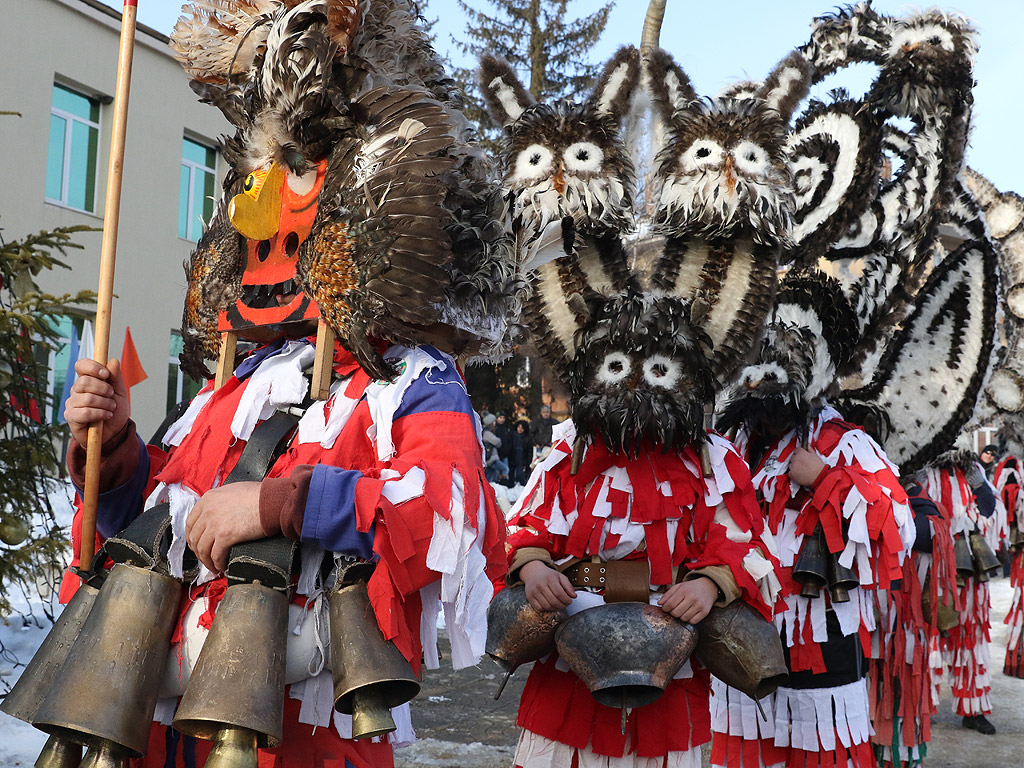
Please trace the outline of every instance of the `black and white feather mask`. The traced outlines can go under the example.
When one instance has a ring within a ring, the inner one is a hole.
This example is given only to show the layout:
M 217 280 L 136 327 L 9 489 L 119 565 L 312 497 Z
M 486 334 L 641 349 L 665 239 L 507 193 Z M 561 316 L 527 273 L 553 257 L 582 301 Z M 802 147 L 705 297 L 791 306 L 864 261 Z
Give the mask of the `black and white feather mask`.
M 538 237 L 549 224 L 571 216 L 577 228 L 584 231 L 620 231 L 633 226 L 633 168 L 620 134 L 620 122 L 637 83 L 639 67 L 637 49 L 626 46 L 609 61 L 589 98 L 581 103 L 563 101 L 543 105 L 534 100 L 507 62 L 489 56 L 482 59 L 480 77 L 490 110 L 506 128 L 502 160 L 504 181 L 511 203 L 515 234 L 528 240 Z
M 789 275 L 780 287 L 777 303 L 767 324 L 756 359 L 743 369 L 725 397 L 719 426 L 727 430 L 744 425 L 751 426 L 768 416 L 777 417 L 779 412 L 785 412 L 791 425 L 800 425 L 838 384 L 838 378 L 853 354 L 858 333 L 855 314 L 837 281 L 819 272 Z
M 569 378 L 572 401 L 572 416 L 579 434 L 600 437 L 611 452 L 635 456 L 645 447 L 679 451 L 689 443 L 705 441 L 704 408 L 714 395 L 714 379 L 707 361 L 709 341 L 704 333 L 690 324 L 690 303 L 677 298 L 632 292 L 600 302 L 589 326 L 581 330 Z
M 655 225 L 658 230 L 671 237 L 700 237 L 711 241 L 747 237 L 762 244 L 775 246 L 788 243 L 794 205 L 792 180 L 787 163 L 786 144 L 789 133 L 789 117 L 806 92 L 811 76 L 810 64 L 796 51 L 785 58 L 763 83 L 730 91 L 732 96 L 698 100 L 686 76 L 665 51 L 653 51 L 646 65 L 655 100 L 667 135 L 656 162 L 661 191 L 656 201 Z

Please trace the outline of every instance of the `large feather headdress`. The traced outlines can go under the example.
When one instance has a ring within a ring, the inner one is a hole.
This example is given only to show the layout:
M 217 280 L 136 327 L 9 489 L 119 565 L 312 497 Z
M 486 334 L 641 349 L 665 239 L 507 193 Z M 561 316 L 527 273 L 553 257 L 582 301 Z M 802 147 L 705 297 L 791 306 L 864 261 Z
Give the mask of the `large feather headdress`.
M 202 0 L 186 6 L 171 43 L 200 97 L 221 109 L 236 131 L 222 143 L 230 168 L 225 180 L 225 196 L 186 268 L 189 280 L 184 327 L 184 366 L 201 373 L 203 360 L 216 356 L 218 333 L 229 328 L 258 339 L 298 321 L 322 317 L 368 372 L 380 378 L 391 374 L 377 350 L 381 340 L 409 343 L 432 341 L 457 352 L 476 340 L 498 345 L 517 300 L 518 278 L 505 241 L 501 200 L 489 177 L 488 159 L 474 143 L 451 83 L 417 22 L 415 5 L 407 0 Z

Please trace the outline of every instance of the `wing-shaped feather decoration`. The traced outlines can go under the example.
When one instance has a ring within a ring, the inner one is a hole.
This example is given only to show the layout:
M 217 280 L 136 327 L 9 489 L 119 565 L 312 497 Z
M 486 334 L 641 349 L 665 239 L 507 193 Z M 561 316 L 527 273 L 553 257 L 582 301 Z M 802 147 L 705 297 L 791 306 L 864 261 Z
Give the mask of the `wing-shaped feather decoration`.
M 182 323 L 183 350 L 180 357 L 182 370 L 196 380 L 210 377 L 205 360 L 215 360 L 219 352 L 218 312 L 231 304 L 241 296 L 242 254 L 241 237 L 228 220 L 226 203 L 222 199 L 185 267 L 187 287 Z
M 451 214 L 443 207 L 448 191 L 443 175 L 451 171 L 456 160 L 444 151 L 456 141 L 444 107 L 424 92 L 381 88 L 370 91 L 351 104 L 354 127 L 331 153 L 311 236 L 300 246 L 298 274 L 306 292 L 318 302 L 322 314 L 367 371 L 381 377 L 389 375 L 384 362 L 372 349 L 369 337 L 413 343 L 417 331 L 435 323 L 450 280 L 445 267 L 451 259 L 451 240 L 445 228 L 451 224 Z
M 786 149 L 794 186 L 794 224 L 791 236 L 801 264 L 813 264 L 845 232 L 855 223 L 855 218 L 868 208 L 876 196 L 882 161 L 881 145 L 883 116 L 876 111 L 863 109 L 861 102 L 843 100 L 827 104 L 815 101 L 801 117 L 789 138 Z
M 994 346 L 998 290 L 998 257 L 991 244 L 985 240 L 965 242 L 938 266 L 917 298 L 914 309 L 882 357 L 872 383 L 849 396 L 884 408 L 893 429 L 885 444 L 886 454 L 907 473 L 915 471 L 948 449 L 971 416 L 988 372 Z

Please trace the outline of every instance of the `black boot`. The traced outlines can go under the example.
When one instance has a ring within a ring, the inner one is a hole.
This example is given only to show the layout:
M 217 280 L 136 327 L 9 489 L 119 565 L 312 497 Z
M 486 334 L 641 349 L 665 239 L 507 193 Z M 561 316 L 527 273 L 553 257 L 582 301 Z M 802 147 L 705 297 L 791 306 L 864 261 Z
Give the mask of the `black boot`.
M 996 733 L 995 726 L 983 715 L 975 715 L 973 716 L 964 716 L 962 721 L 963 727 L 977 731 L 982 734 L 987 735 L 992 735 Z

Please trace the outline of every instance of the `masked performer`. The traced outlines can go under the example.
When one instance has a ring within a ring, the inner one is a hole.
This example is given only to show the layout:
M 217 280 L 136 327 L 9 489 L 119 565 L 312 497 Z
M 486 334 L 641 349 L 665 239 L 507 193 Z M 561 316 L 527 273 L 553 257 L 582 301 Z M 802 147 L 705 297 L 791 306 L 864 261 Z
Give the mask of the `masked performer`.
M 491 580 L 504 572 L 504 526 L 483 473 L 479 431 L 460 372 L 449 354 L 423 342 L 430 339 L 455 351 L 454 340 L 495 339 L 513 278 L 481 152 L 465 142 L 466 124 L 451 100 L 450 85 L 415 20 L 415 5 L 401 0 L 376 2 L 241 0 L 211 5 L 198 2 L 178 24 L 171 42 L 201 96 L 219 106 L 238 131 L 226 141 L 225 197 L 191 259 L 184 327 L 186 368 L 205 374 L 204 358 L 216 357 L 223 333 L 249 342 L 247 353 L 221 360 L 225 380 L 208 384 L 164 435 L 167 452 L 143 445 L 135 433 L 118 367 L 82 362 L 66 415 L 76 442 L 70 451 L 69 468 L 80 481 L 86 425 L 104 422 L 99 531 L 110 536 L 159 501 L 168 504 L 173 538 L 168 555 L 171 573 L 181 576 L 189 547 L 204 567 L 183 605 L 155 718 L 170 724 L 204 640 L 232 591 L 233 546 L 278 535 L 299 545 L 291 611 L 286 681 L 291 684 L 279 747 L 260 750 L 259 766 L 389 766 L 393 763 L 388 739 L 354 741 L 351 720 L 336 713 L 324 637 L 330 580 L 347 562 L 373 563 L 372 575 L 363 575 L 373 625 L 415 671 L 437 665 L 436 616 L 444 609 L 456 668 L 475 663 L 482 651 Z M 143 766 L 201 765 L 210 744 L 155 725 Z M 253 474 L 254 446 L 281 415 L 295 419 L 290 429 L 259 448 L 269 456 Z M 411 734 L 406 717 L 396 712 L 399 740 Z
M 1010 577 L 1014 591 L 1010 611 L 1004 621 L 1010 628 L 1004 667 L 1004 674 L 1024 679 L 1024 560 L 1021 556 L 1023 541 L 1021 525 L 1024 515 L 1024 496 L 1021 492 L 1022 473 L 1019 458 L 1012 453 L 1000 459 L 995 469 L 993 481 L 1007 511 L 1007 522 L 1009 529 L 1009 546 L 1012 559 Z
M 699 622 L 715 607 L 741 600 L 769 618 L 775 599 L 774 559 L 744 462 L 726 439 L 704 429 L 704 414 L 720 381 L 728 380 L 752 347 L 768 311 L 791 200 L 782 152 L 789 111 L 806 90 L 807 71 L 788 57 L 751 102 L 698 101 L 685 74 L 664 52 L 623 49 L 609 62 L 589 99 L 582 104 L 536 104 L 506 64 L 486 58 L 481 79 L 493 114 L 506 125 L 505 180 L 513 206 L 514 233 L 532 277 L 533 293 L 525 310 L 533 344 L 570 390 L 572 419 L 557 435 L 552 452 L 536 469 L 512 517 L 510 580 L 523 583 L 531 604 L 539 610 L 567 607 L 572 621 L 621 600 L 650 603 L 684 622 Z M 691 656 L 656 702 L 623 713 L 594 699 L 568 656 L 555 653 L 536 663 L 525 686 L 517 722 L 523 729 L 515 759 L 520 768 L 559 766 L 699 766 L 701 745 L 709 740 L 709 671 Z M 655 234 L 628 241 L 634 174 L 618 132 L 641 68 L 645 66 L 667 142 L 658 157 Z M 773 646 L 780 650 L 771 628 L 761 618 Z M 629 649 L 626 627 L 618 650 Z

